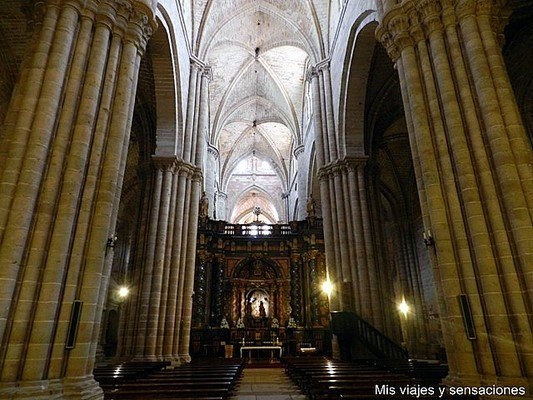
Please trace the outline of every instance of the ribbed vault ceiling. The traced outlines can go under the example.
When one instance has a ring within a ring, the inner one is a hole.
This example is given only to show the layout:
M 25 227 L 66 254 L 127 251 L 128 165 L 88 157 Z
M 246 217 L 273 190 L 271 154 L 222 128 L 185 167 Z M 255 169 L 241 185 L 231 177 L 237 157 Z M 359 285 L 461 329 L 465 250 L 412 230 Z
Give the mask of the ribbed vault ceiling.
M 305 0 L 232 0 L 226 1 L 215 0 L 211 1 L 194 1 L 195 45 L 197 54 L 212 68 L 213 78 L 210 85 L 210 103 L 211 143 L 219 149 L 221 173 L 219 187 L 223 190 L 240 186 L 232 181 L 237 178 L 246 180 L 245 175 L 233 173 L 240 162 L 253 156 L 269 164 L 276 173 L 263 176 L 247 188 L 247 193 L 228 192 L 228 204 L 233 204 L 235 208 L 228 210 L 228 218 L 232 215 L 243 218 L 244 207 L 250 208 L 255 199 L 261 197 L 262 203 L 270 198 L 269 214 L 283 216 L 281 196 L 287 190 L 290 178 L 290 166 L 292 149 L 300 144 L 301 138 L 305 77 L 309 64 L 313 64 L 322 58 L 323 48 L 322 31 L 326 29 L 330 2 Z

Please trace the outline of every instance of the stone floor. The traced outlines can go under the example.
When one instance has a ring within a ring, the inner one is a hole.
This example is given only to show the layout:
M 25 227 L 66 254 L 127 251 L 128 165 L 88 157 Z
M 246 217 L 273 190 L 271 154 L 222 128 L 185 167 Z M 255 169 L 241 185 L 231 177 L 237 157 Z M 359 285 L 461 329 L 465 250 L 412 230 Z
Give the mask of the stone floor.
M 308 398 L 301 393 L 299 389 L 285 374 L 283 368 L 255 368 L 251 366 L 247 366 L 244 370 L 240 381 L 237 386 L 231 399 L 246 400 L 304 400 Z

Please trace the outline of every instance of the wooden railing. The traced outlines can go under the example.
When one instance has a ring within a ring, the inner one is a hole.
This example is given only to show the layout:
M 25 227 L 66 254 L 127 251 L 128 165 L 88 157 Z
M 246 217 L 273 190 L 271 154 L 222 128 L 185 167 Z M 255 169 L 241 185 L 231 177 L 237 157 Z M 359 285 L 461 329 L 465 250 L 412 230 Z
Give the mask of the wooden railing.
M 374 327 L 358 315 L 352 312 L 341 311 L 343 312 L 332 312 L 331 331 L 335 334 L 345 339 L 351 340 L 355 339 L 359 341 L 372 353 L 378 358 L 383 359 L 408 359 L 408 352 L 395 342 Z
M 408 359 L 408 353 L 406 350 L 386 336 L 366 321 L 356 314 L 354 314 L 355 318 L 356 334 L 361 342 L 365 344 L 370 351 L 380 358 L 391 359 Z
M 222 235 L 235 236 L 267 237 L 275 237 L 301 234 L 302 232 L 309 231 L 322 230 L 322 219 L 316 218 L 312 220 L 294 221 L 287 224 L 266 224 L 262 223 L 240 224 L 232 224 L 224 221 L 210 220 L 204 221 L 199 228 L 201 230 L 210 230 Z

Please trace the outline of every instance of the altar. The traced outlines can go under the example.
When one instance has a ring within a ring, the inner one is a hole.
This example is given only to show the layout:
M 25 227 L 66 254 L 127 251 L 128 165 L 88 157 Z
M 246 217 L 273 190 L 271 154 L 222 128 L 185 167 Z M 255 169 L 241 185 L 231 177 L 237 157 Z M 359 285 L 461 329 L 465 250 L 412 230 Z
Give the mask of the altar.
M 240 351 L 240 357 L 243 358 L 243 355 L 244 351 L 248 351 L 248 360 L 251 361 L 252 351 L 266 350 L 270 350 L 270 359 L 273 359 L 274 354 L 274 350 L 279 352 L 279 358 L 281 359 L 283 351 L 282 346 L 280 345 L 264 345 L 266 346 L 260 345 L 252 345 L 250 346 L 241 346 Z

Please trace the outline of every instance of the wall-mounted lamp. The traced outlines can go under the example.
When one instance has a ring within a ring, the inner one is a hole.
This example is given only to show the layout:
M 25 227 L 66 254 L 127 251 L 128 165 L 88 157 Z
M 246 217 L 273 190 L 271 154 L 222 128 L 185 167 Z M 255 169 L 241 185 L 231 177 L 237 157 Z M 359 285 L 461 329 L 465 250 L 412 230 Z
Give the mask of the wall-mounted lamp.
M 321 288 L 322 290 L 328 297 L 329 298 L 333 290 L 333 285 L 329 279 L 327 279 L 321 284 Z
M 402 299 L 402 300 L 398 305 L 398 310 L 406 317 L 410 310 L 410 307 L 405 300 L 406 299 Z
M 434 246 L 435 243 L 432 235 L 431 230 L 427 229 L 429 230 L 423 232 L 423 237 L 424 243 L 426 247 L 433 246 Z
M 116 242 L 118 238 L 116 234 L 112 234 L 107 240 L 106 247 L 109 248 L 114 248 L 116 244 Z
M 121 300 L 125 300 L 128 296 L 130 291 L 128 287 L 124 286 L 120 286 L 117 291 L 118 295 Z

